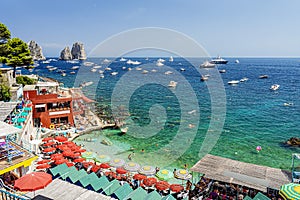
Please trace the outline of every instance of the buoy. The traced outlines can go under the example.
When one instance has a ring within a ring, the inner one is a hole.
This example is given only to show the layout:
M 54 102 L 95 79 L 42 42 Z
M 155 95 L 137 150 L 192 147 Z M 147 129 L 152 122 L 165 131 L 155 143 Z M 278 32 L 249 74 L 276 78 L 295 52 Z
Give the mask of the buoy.
M 257 152 L 259 152 L 263 149 L 262 148 L 261 146 L 257 146 L 256 149 Z

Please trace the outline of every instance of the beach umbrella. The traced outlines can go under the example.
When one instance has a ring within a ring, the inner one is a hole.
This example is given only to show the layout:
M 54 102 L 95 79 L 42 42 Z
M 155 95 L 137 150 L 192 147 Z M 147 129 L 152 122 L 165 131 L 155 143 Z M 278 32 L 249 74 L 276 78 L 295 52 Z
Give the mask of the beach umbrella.
M 43 172 L 33 172 L 29 174 L 27 174 L 25 175 L 15 181 L 14 187 L 16 190 L 25 191 L 34 191 L 45 188 L 46 186 L 52 182 L 52 177 L 50 174 Z
M 71 157 L 75 154 L 71 151 L 65 151 L 61 154 L 63 154 L 63 156 L 67 157 Z
M 94 165 L 91 169 L 91 171 L 95 173 L 99 171 L 97 170 L 100 170 L 102 168 L 98 165 Z
M 93 160 L 96 156 L 97 155 L 93 152 L 85 152 L 81 154 L 81 158 L 82 157 L 88 160 Z
M 55 136 L 57 137 L 53 138 L 59 142 L 63 142 L 68 140 L 69 139 L 63 136 Z
M 113 167 L 120 167 L 124 165 L 125 163 L 126 162 L 122 159 L 114 159 L 112 160 L 111 160 L 109 164 Z
M 156 170 L 155 167 L 151 166 L 145 166 L 141 167 L 138 171 L 139 173 L 144 175 L 149 176 L 156 174 Z
M 73 158 L 79 158 L 81 155 L 81 153 L 75 152 Z
M 124 169 L 125 169 L 131 172 L 135 172 L 139 170 L 140 169 L 140 165 L 134 162 L 129 162 L 124 165 Z
M 192 177 L 187 170 L 183 169 L 179 169 L 181 170 L 176 170 L 175 174 L 175 178 L 183 180 L 188 180 L 192 178 Z
M 66 163 L 70 162 L 66 159 L 58 159 L 60 160 L 56 160 L 55 163 L 57 165 L 64 164 L 62 163 Z
M 49 141 L 54 139 L 51 137 L 47 137 L 41 140 L 44 142 L 45 142 Z
M 101 163 L 100 166 L 100 168 L 107 169 L 111 167 L 109 164 L 105 163 Z
M 173 177 L 173 173 L 170 171 L 166 169 L 162 169 L 164 170 L 160 170 L 156 175 L 157 176 L 159 180 L 168 180 L 172 178 Z
M 42 145 L 45 146 L 51 146 L 55 144 L 55 142 L 51 141 Z
M 43 152 L 46 153 L 54 152 L 56 149 L 57 148 L 51 147 L 44 149 Z
M 105 155 L 101 154 L 101 155 L 95 157 L 95 161 L 102 163 L 108 162 L 112 159 L 107 155 Z
M 93 162 L 89 162 L 85 161 L 86 162 L 82 162 L 84 168 L 86 169 L 90 166 L 93 166 L 95 164 Z
M 156 183 L 157 181 L 157 179 L 153 177 L 149 177 L 143 180 L 143 184 L 148 187 L 150 187 Z
M 53 154 L 49 157 L 52 159 L 59 158 L 63 158 L 63 154 L 57 153 Z
M 43 164 L 48 163 L 53 161 L 50 160 L 41 160 L 36 163 L 38 164 Z
M 280 189 L 279 193 L 284 199 L 289 200 L 296 200 L 300 199 L 300 184 L 290 183 L 288 184 L 282 185 Z
M 134 180 L 140 180 L 138 181 L 143 180 L 147 178 L 145 175 L 139 174 L 135 174 L 133 177 Z
M 77 158 L 72 161 L 76 163 L 79 162 L 84 162 L 86 160 L 83 158 Z
M 156 189 L 161 191 L 169 189 L 170 185 L 168 182 L 164 181 L 160 181 L 156 183 L 155 184 Z
M 86 152 L 86 149 L 79 149 L 74 152 L 80 152 L 81 153 Z
M 74 166 L 74 163 L 70 162 L 66 162 L 66 165 L 69 167 Z
M 46 169 L 51 167 L 52 166 L 46 163 L 43 164 L 39 165 L 35 168 L 38 169 Z
M 176 193 L 180 192 L 185 189 L 184 188 L 182 185 L 178 184 L 171 184 L 170 186 L 170 190 Z
M 125 174 L 128 172 L 123 168 L 120 167 L 116 169 L 116 173 L 121 174 Z

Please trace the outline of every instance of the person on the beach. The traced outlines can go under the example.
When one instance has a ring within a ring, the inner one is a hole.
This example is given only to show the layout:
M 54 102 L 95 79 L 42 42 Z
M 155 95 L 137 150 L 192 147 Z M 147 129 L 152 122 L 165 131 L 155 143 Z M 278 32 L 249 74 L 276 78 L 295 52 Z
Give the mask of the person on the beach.
M 146 151 L 143 149 L 142 148 L 141 153 L 144 153 Z
M 131 162 L 132 158 L 132 157 L 134 153 L 135 152 L 131 153 L 128 155 L 128 158 Z
M 187 169 L 188 167 L 188 165 L 186 164 L 184 164 L 184 169 Z

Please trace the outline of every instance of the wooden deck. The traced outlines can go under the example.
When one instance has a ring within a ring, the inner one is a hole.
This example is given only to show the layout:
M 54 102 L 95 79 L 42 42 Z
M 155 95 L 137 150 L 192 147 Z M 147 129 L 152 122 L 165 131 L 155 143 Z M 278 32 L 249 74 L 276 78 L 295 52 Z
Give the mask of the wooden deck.
M 261 191 L 266 192 L 268 187 L 274 189 L 280 189 L 281 185 L 291 182 L 291 172 L 286 171 L 279 169 L 263 166 L 242 162 L 234 160 L 211 155 L 207 154 L 191 168 L 191 171 L 197 172 L 205 174 L 205 177 L 224 182 L 237 184 L 248 187 L 256 189 Z
M 99 193 L 89 190 L 83 188 L 76 185 L 60 179 L 54 179 L 46 188 L 39 190 L 35 191 L 35 196 L 40 195 L 56 200 L 81 200 L 85 199 L 100 200 L 113 200 L 114 198 L 109 197 Z M 34 196 L 34 192 L 30 192 L 25 195 L 33 198 Z

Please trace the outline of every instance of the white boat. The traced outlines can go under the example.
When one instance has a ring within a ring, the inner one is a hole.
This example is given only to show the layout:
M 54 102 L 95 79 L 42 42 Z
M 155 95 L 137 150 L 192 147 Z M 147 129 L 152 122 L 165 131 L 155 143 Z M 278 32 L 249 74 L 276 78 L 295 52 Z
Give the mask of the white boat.
M 263 75 L 259 76 L 260 79 L 264 79 L 268 78 L 268 75 Z
M 128 130 L 128 127 L 125 127 L 120 129 L 122 134 L 126 134 Z
M 124 62 L 128 60 L 126 59 L 122 57 L 122 59 L 121 57 L 119 61 L 121 62 Z
M 154 73 L 158 71 L 156 69 L 152 69 L 151 72 L 155 72 Z
M 164 74 L 166 75 L 173 74 L 173 72 L 171 71 L 166 71 Z
M 45 67 L 48 69 L 54 67 L 49 65 Z
M 69 60 L 65 62 L 69 63 L 76 64 L 80 62 L 77 60 Z
M 279 84 L 275 84 L 271 86 L 270 89 L 274 91 L 278 90 L 280 86 Z
M 121 68 L 124 70 L 127 68 L 124 66 Z
M 113 75 L 113 76 L 118 74 L 118 72 L 112 72 L 111 75 Z
M 180 71 L 185 71 L 185 68 L 180 68 Z
M 103 70 L 99 70 L 98 72 L 99 74 L 103 74 L 105 72 Z
M 240 63 L 238 59 L 237 60 L 236 58 L 235 63 L 238 63 L 236 64 Z
M 41 62 L 44 64 L 49 64 L 51 62 L 48 60 L 44 61 Z
M 240 82 L 244 82 L 249 80 L 249 79 L 245 77 L 241 79 Z
M 143 70 L 142 73 L 143 74 L 147 74 L 149 72 L 147 70 Z
M 219 73 L 226 73 L 226 70 L 224 69 L 220 70 L 219 69 Z
M 101 62 L 104 64 L 106 64 L 111 63 L 111 61 L 107 59 L 105 59 Z
M 61 76 L 66 76 L 66 73 L 61 73 Z
M 104 78 L 104 75 L 102 74 L 101 73 L 100 78 Z
M 95 64 L 92 62 L 84 62 L 83 65 L 86 66 L 93 66 Z
M 219 56 L 218 57 L 211 60 L 210 63 L 217 64 L 227 64 L 228 62 L 228 61 L 224 59 Z
M 92 68 L 97 69 L 102 68 L 102 66 L 98 65 L 97 65 Z
M 79 66 L 74 66 L 70 69 L 74 70 L 79 69 Z
M 80 87 L 85 87 L 93 84 L 93 82 L 91 81 L 87 81 L 89 82 L 84 82 L 80 84 Z
M 232 80 L 227 83 L 233 85 L 240 83 L 239 82 L 241 81 L 237 80 Z
M 141 62 L 137 61 L 133 61 L 129 59 L 126 63 L 128 64 L 137 65 L 141 64 Z
M 57 69 L 57 67 L 51 67 L 53 68 L 48 68 L 49 71 L 53 71 Z
M 110 71 L 112 69 L 108 67 L 105 68 L 106 71 Z
M 200 66 L 202 68 L 213 68 L 217 65 L 208 61 L 204 61 Z
M 170 56 L 169 61 L 169 62 L 173 62 L 174 60 L 172 56 Z
M 143 69 L 141 67 L 137 67 L 135 68 L 137 71 L 141 71 Z
M 71 71 L 70 74 L 75 74 L 76 72 L 75 71 Z
M 156 61 L 158 62 L 162 62 L 160 63 L 165 62 L 165 60 L 161 58 L 160 58 Z
M 93 68 L 92 67 L 91 72 L 96 72 L 98 70 Z
M 158 62 L 157 61 L 156 66 L 160 67 L 164 65 L 162 62 Z
M 176 88 L 175 87 L 177 86 L 177 82 L 173 81 L 170 81 L 168 85 L 170 87 Z
M 207 81 L 209 79 L 208 76 L 201 76 L 201 79 L 199 80 L 203 81 Z

